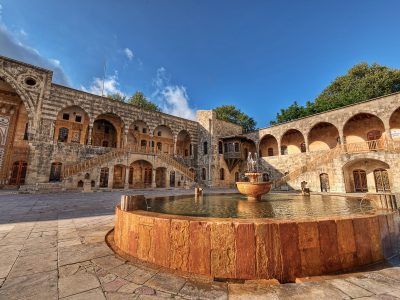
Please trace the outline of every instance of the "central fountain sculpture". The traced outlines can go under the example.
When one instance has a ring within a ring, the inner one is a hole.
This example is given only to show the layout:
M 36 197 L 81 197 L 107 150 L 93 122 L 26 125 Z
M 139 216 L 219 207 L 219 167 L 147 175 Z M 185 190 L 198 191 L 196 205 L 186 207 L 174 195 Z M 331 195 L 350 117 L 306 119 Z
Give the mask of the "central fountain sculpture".
M 252 154 L 250 151 L 247 158 L 247 171 L 245 174 L 249 179 L 250 181 L 236 182 L 237 187 L 240 193 L 247 196 L 247 201 L 257 201 L 261 199 L 261 196 L 267 193 L 271 190 L 271 186 L 272 186 L 271 182 L 267 182 L 259 181 L 263 174 L 258 171 L 258 157 L 257 153 Z

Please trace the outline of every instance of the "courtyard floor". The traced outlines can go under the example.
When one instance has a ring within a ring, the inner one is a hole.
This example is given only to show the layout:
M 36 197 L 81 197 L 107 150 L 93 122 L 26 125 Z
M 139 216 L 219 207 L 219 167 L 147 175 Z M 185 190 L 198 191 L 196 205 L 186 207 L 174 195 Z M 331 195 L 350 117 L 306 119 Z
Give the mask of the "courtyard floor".
M 273 285 L 261 282 L 237 283 L 223 283 L 194 280 L 170 273 L 162 269 L 157 269 L 138 263 L 131 263 L 115 256 L 104 241 L 105 234 L 113 228 L 114 208 L 123 192 L 30 194 L 15 194 L 0 191 L 0 299 L 158 299 L 163 298 L 186 299 L 324 299 L 352 299 L 356 298 L 389 299 L 400 299 L 400 259 L 393 259 L 391 268 L 316 281 L 293 284 Z M 190 193 L 192 191 L 178 190 L 174 191 L 154 190 L 145 192 L 146 196 L 166 195 Z M 142 190 L 133 193 L 143 194 Z

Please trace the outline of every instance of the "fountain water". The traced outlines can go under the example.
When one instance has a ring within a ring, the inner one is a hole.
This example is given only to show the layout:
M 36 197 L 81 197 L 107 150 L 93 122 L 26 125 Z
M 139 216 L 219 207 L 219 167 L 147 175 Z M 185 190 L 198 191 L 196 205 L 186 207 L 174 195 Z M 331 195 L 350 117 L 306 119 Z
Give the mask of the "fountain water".
M 238 189 L 240 193 L 246 195 L 249 201 L 255 201 L 260 200 L 262 195 L 268 193 L 271 188 L 271 182 L 260 182 L 259 179 L 263 174 L 259 172 L 258 163 L 258 157 L 257 153 L 252 154 L 250 151 L 247 158 L 247 172 L 244 174 L 249 178 L 249 182 L 237 182 L 236 184 Z

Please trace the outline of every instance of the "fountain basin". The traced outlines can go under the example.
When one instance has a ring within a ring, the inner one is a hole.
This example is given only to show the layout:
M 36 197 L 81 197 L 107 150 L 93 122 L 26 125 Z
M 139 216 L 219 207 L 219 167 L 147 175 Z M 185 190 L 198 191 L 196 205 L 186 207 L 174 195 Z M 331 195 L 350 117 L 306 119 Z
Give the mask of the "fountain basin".
M 395 254 L 398 248 L 400 225 L 399 215 L 389 212 L 370 210 L 366 213 L 355 213 L 348 215 L 325 216 L 321 218 L 303 218 L 287 219 L 253 218 L 244 219 L 232 218 L 196 217 L 169 214 L 139 210 L 127 212 L 122 210 L 117 205 L 115 223 L 114 238 L 116 247 L 128 257 L 136 258 L 160 266 L 186 273 L 218 279 L 277 279 L 281 282 L 294 282 L 296 278 L 348 271 L 373 263 L 381 261 Z M 260 202 L 247 204 L 257 206 Z
M 237 185 L 238 190 L 241 194 L 246 195 L 248 200 L 251 201 L 255 201 L 260 200 L 261 196 L 269 192 L 271 189 L 272 184 L 269 182 L 236 182 L 236 187 Z

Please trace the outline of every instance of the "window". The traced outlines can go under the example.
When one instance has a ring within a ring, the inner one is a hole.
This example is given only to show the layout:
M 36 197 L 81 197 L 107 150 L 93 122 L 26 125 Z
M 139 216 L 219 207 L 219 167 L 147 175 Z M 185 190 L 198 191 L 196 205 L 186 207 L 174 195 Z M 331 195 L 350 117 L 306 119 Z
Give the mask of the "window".
M 288 154 L 288 150 L 286 145 L 282 145 L 281 148 L 281 155 L 287 155 Z
M 202 180 L 206 180 L 206 169 L 204 168 L 202 168 L 202 175 L 201 173 L 202 177 L 201 175 L 202 179 Z
M 157 136 L 162 136 L 162 132 L 160 131 L 158 131 L 157 134 Z
M 58 141 L 61 142 L 67 142 L 68 140 L 68 131 L 70 131 L 66 128 L 63 127 L 59 129 Z
M 24 140 L 28 140 L 28 123 L 26 123 L 25 128 L 23 139 Z
M 98 186 L 103 187 L 108 187 L 109 168 L 105 167 L 103 168 L 101 168 L 100 175 L 100 185 Z
M 158 151 L 162 151 L 162 143 L 158 142 L 157 145 L 157 149 Z
M 62 163 L 54 162 L 51 165 L 50 175 L 49 180 L 49 182 L 59 182 L 61 179 L 61 177 Z
M 138 126 L 134 126 L 134 131 L 139 131 L 139 127 Z
M 239 144 L 240 143 L 234 143 L 234 148 L 235 152 L 239 152 L 240 151 L 239 148 L 240 150 Z
M 204 142 L 203 145 L 203 154 L 206 155 L 208 154 L 208 142 Z
M 68 113 L 64 113 L 62 117 L 64 121 L 65 120 L 69 120 L 70 115 Z
M 223 154 L 223 143 L 220 141 L 219 140 L 218 147 L 219 154 Z
M 220 180 L 224 180 L 224 168 L 221 168 L 220 171 Z
M 76 122 L 80 123 L 82 120 L 82 116 L 78 115 L 76 115 L 75 118 L 75 122 Z
M 192 156 L 193 150 L 193 146 L 191 143 L 189 146 L 189 155 Z
M 273 156 L 274 155 L 273 150 L 273 148 L 268 148 L 268 156 Z
M 226 143 L 224 143 L 224 152 L 228 152 L 228 144 Z
M 146 140 L 141 140 L 141 146 L 142 148 L 146 148 L 147 144 Z
M 142 131 L 143 134 L 146 134 L 147 132 L 147 128 L 143 128 Z

